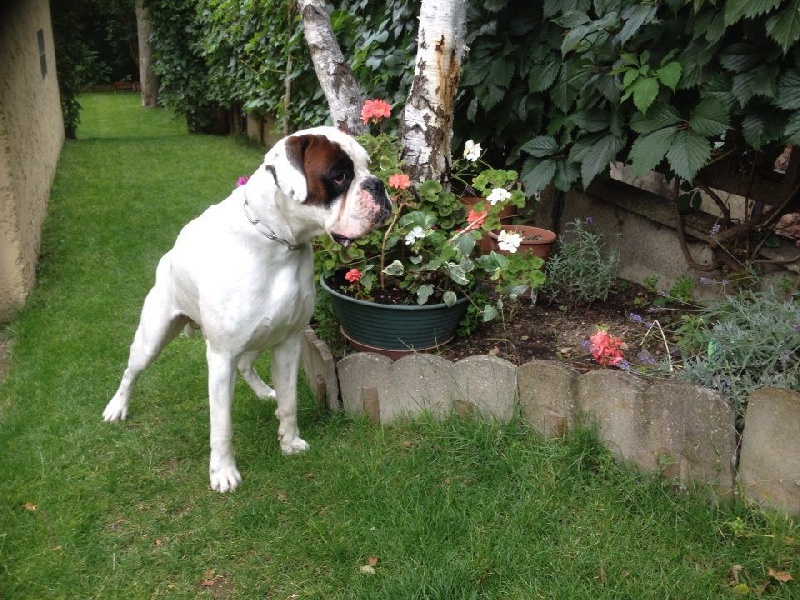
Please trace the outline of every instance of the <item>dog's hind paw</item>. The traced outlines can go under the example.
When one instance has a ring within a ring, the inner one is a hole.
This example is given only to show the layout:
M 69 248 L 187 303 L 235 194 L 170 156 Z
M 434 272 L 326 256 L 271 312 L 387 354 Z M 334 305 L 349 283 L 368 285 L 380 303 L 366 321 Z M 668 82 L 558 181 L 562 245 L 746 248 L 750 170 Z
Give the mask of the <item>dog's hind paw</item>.
M 281 450 L 284 455 L 294 455 L 303 453 L 310 449 L 310 445 L 302 439 L 297 437 L 287 444 L 282 439 L 281 444 Z

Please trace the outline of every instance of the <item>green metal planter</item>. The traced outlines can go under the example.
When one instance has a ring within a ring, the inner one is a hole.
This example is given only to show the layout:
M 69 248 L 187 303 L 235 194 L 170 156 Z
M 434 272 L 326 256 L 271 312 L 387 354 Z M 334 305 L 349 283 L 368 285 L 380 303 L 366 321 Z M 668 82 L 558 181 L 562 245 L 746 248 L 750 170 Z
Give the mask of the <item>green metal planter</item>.
M 331 296 L 335 313 L 343 334 L 353 346 L 360 350 L 380 353 L 395 358 L 417 351 L 429 351 L 448 342 L 454 337 L 461 319 L 464 315 L 468 306 L 468 298 L 462 297 L 451 308 L 444 304 L 428 305 L 389 305 L 359 300 L 340 293 L 330 288 L 322 277 L 320 279 L 322 288 Z

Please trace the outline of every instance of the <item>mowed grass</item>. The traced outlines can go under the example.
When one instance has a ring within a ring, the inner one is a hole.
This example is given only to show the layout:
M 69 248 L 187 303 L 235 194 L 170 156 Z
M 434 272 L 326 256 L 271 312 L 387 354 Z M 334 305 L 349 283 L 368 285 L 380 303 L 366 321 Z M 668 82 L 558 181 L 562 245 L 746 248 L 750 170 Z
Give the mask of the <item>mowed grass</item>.
M 302 456 L 283 458 L 278 450 L 274 403 L 259 402 L 241 381 L 235 394 L 234 423 L 238 463 L 245 481 L 236 492 L 224 496 L 208 490 L 208 415 L 203 341 L 179 337 L 140 379 L 127 423 L 102 424 L 101 411 L 119 383 L 143 298 L 151 284 L 157 259 L 169 248 L 182 225 L 231 191 L 238 176 L 256 170 L 264 150 L 234 139 L 193 135 L 163 111 L 140 109 L 137 95 L 87 95 L 79 139 L 65 144 L 52 193 L 37 286 L 20 318 L 7 327 L 13 340 L 10 370 L 0 394 L 0 598 L 154 598 L 563 599 L 726 598 L 739 597 L 800 598 L 797 581 L 781 582 L 769 573 L 800 575 L 800 530 L 791 520 L 756 510 L 740 500 L 717 506 L 656 479 L 618 466 L 590 433 L 579 432 L 562 441 L 544 441 L 518 419 L 507 426 L 477 419 L 417 420 L 383 428 L 317 409 L 304 383 L 301 387 L 300 426 L 312 449 Z M 258 366 L 268 375 L 268 356 Z

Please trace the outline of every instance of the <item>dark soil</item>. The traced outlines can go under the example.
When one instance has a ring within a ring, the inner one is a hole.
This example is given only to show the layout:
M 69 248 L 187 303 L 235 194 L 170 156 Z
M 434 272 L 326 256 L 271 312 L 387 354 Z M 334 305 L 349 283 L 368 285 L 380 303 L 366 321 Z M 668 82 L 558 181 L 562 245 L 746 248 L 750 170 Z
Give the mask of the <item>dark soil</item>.
M 665 308 L 656 308 L 651 305 L 658 296 L 642 287 L 626 282 L 618 282 L 616 288 L 605 301 L 597 301 L 587 306 L 567 306 L 555 304 L 540 296 L 534 306 L 528 301 L 515 302 L 505 323 L 498 320 L 481 325 L 472 335 L 454 340 L 442 349 L 440 355 L 454 361 L 475 354 L 492 354 L 518 365 L 524 364 L 534 359 L 563 361 L 582 371 L 599 367 L 588 351 L 588 339 L 601 327 L 625 343 L 624 355 L 633 367 L 654 367 L 654 363 L 668 363 L 665 341 L 674 358 L 676 351 L 670 331 L 680 316 L 678 311 Z
M 454 361 L 473 355 L 492 354 L 520 366 L 535 359 L 562 361 L 582 371 L 600 367 L 588 351 L 588 339 L 601 327 L 625 343 L 624 356 L 633 368 L 654 370 L 657 364 L 669 365 L 668 353 L 675 362 L 677 353 L 671 332 L 679 321 L 681 312 L 673 308 L 655 308 L 652 304 L 660 298 L 656 293 L 633 283 L 618 281 L 606 301 L 597 301 L 587 306 L 568 306 L 555 304 L 540 295 L 534 305 L 529 299 L 506 304 L 506 318 L 479 325 L 470 335 L 456 338 L 438 350 L 437 354 Z M 341 344 L 330 344 L 334 354 L 342 355 L 353 350 Z

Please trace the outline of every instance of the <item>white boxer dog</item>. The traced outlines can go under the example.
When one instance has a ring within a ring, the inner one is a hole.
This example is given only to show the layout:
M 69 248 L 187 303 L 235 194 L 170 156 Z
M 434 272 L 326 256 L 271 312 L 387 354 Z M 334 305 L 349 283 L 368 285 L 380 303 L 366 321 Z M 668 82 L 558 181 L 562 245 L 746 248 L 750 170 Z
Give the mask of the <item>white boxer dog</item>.
M 233 491 L 242 480 L 235 463 L 232 439 L 231 406 L 237 368 L 259 399 L 277 397 L 278 438 L 283 454 L 300 453 L 310 448 L 299 434 L 296 416 L 296 390 L 302 332 L 311 319 L 315 298 L 314 272 L 311 239 L 325 233 L 343 245 L 369 232 L 388 218 L 392 207 L 382 182 L 368 171 L 368 154 L 353 138 L 332 127 L 319 127 L 298 132 L 279 141 L 266 155 L 262 167 L 223 202 L 212 206 L 182 229 L 172 249 L 163 256 L 157 267 L 155 284 L 146 297 L 120 386 L 102 414 L 106 422 L 126 419 L 132 389 L 139 375 L 185 326 L 201 329 L 206 341 L 210 411 L 210 486 L 220 492 Z M 270 348 L 274 390 L 262 381 L 252 365 L 266 348 Z

